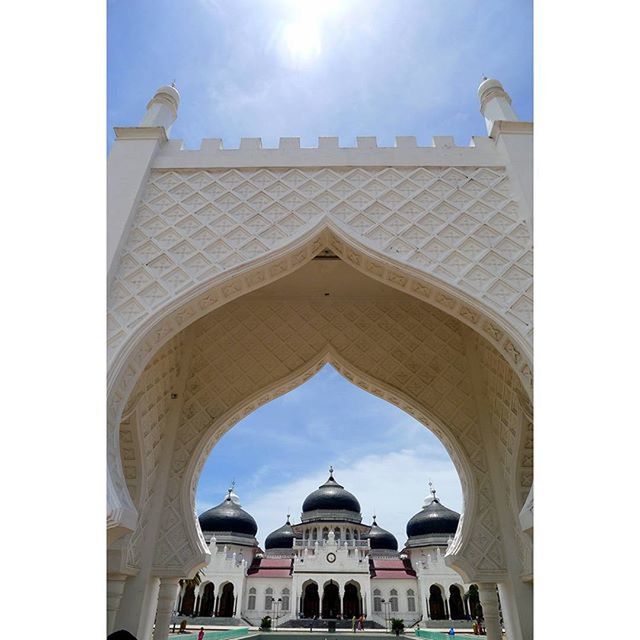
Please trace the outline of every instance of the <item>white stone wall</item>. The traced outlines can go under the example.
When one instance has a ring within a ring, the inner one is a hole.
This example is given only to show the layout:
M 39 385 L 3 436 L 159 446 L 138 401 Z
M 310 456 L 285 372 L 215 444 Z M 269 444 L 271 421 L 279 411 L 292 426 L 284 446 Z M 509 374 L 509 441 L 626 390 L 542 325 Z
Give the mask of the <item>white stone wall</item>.
M 276 607 L 272 604 L 270 608 L 266 608 L 267 589 L 271 588 L 273 591 L 272 595 L 275 600 L 283 597 L 283 590 L 289 589 L 289 606 L 287 610 L 283 610 L 281 604 L 278 608 L 278 624 L 280 625 L 292 618 L 295 618 L 296 610 L 292 592 L 293 586 L 293 579 L 290 577 L 261 577 L 249 576 L 246 581 L 246 585 L 243 600 L 243 606 L 242 613 L 243 617 L 254 624 L 258 625 L 264 616 L 270 616 L 275 624 Z M 251 587 L 256 589 L 256 607 L 252 611 L 248 608 L 250 592 Z

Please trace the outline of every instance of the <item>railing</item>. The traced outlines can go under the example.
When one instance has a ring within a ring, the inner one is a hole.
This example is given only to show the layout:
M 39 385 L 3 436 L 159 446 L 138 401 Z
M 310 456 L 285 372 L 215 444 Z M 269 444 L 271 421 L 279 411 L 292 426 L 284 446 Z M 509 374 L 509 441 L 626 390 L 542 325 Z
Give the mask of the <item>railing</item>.
M 369 544 L 368 540 L 336 540 L 334 544 L 341 548 L 368 548 Z M 303 539 L 305 540 L 295 539 L 294 542 L 294 547 L 299 548 L 315 548 L 316 544 L 319 548 L 328 544 L 328 541 L 323 539 L 319 540 Z

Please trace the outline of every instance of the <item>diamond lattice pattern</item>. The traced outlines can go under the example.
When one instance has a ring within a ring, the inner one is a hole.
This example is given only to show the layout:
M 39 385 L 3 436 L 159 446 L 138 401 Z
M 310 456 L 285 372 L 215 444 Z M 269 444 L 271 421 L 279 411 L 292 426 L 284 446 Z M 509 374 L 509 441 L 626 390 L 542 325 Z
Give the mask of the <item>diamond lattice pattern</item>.
M 527 338 L 531 338 L 532 305 L 532 240 L 511 192 L 508 176 L 503 168 L 404 167 L 400 168 L 290 168 L 210 170 L 152 170 L 126 242 L 109 298 L 108 332 L 110 353 L 116 353 L 127 337 L 145 318 L 199 283 L 278 248 L 301 235 L 324 216 L 365 245 L 458 288 L 505 316 Z

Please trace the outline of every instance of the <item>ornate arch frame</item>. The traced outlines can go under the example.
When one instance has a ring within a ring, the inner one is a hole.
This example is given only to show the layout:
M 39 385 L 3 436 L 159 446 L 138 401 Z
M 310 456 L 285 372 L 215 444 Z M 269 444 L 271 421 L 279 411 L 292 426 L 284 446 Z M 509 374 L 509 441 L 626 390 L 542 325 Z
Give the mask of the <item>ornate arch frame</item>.
M 330 220 L 323 218 L 312 228 L 289 244 L 228 271 L 202 283 L 159 309 L 136 329 L 110 363 L 108 381 L 108 447 L 112 450 L 111 462 L 115 469 L 109 469 L 108 486 L 110 509 L 107 526 L 120 527 L 116 537 L 136 527 L 137 512 L 124 482 L 118 440 L 121 415 L 136 382 L 148 362 L 168 340 L 200 318 L 230 302 L 296 271 L 327 247 L 348 264 L 365 275 L 406 293 L 447 313 L 479 333 L 504 357 L 516 373 L 530 400 L 532 393 L 532 360 L 530 347 L 516 329 L 494 311 L 457 288 L 451 286 L 432 276 L 366 247 Z

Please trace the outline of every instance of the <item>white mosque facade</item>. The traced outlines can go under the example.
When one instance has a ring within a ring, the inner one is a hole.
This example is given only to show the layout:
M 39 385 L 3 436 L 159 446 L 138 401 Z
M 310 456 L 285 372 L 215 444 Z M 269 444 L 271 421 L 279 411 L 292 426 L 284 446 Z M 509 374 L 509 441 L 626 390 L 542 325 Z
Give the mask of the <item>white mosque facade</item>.
M 263 551 L 256 540 L 257 523 L 241 506 L 238 496 L 230 489 L 223 502 L 199 515 L 200 526 L 212 556 L 199 584 L 184 582 L 181 586 L 175 609 L 180 615 L 229 621 L 234 618 L 257 626 L 266 615 L 278 626 L 306 626 L 328 620 L 352 620 L 364 615 L 368 626 L 386 626 L 390 618 L 401 618 L 407 626 L 441 626 L 451 620 L 465 620 L 478 613 L 478 592 L 475 585 L 466 584 L 459 574 L 445 564 L 444 556 L 457 528 L 460 515 L 444 506 L 432 489 L 420 510 L 406 524 L 407 541 L 400 550 L 396 538 L 377 523 L 375 515 L 371 524 L 364 524 L 358 499 L 336 481 L 331 468 L 328 480 L 304 500 L 299 523 L 292 523 L 289 516 L 284 524 L 266 537 Z

